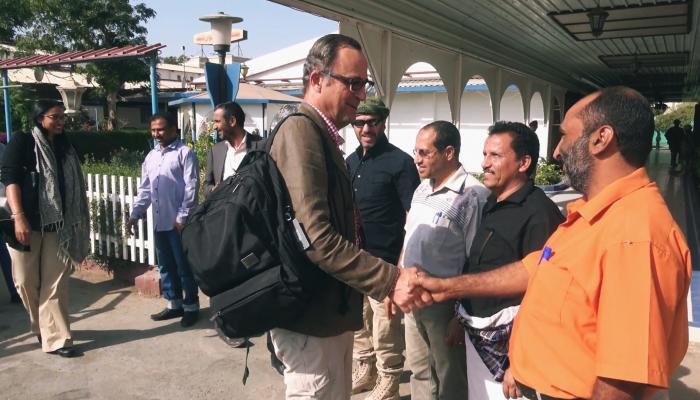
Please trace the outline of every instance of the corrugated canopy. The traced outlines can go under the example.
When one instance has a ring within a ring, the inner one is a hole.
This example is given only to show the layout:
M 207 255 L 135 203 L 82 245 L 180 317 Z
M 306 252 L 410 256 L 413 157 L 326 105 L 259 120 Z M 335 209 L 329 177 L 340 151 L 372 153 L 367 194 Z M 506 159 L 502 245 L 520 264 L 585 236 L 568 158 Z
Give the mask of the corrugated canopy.
M 241 104 L 251 104 L 274 103 L 284 104 L 291 103 L 297 103 L 303 101 L 299 98 L 287 95 L 274 90 L 241 82 L 239 85 L 239 90 L 235 101 Z M 171 101 L 167 105 L 174 106 L 182 104 L 201 103 L 209 103 L 209 97 L 208 93 L 204 92 L 199 94 L 185 98 Z
M 155 52 L 160 49 L 166 46 L 159 43 L 151 45 L 134 45 L 122 47 L 116 47 L 105 49 L 99 49 L 83 51 L 76 51 L 58 54 L 46 55 L 35 55 L 18 58 L 4 60 L 0 61 L 0 70 L 7 69 L 27 68 L 52 65 L 81 63 L 131 58 L 140 58 Z
M 439 54 L 457 54 L 531 76 L 559 86 L 584 93 L 589 92 L 591 82 L 596 86 L 629 85 L 654 100 L 673 101 L 697 101 L 700 95 L 700 2 L 689 0 L 537 0 L 515 1 L 471 0 L 271 0 L 279 3 L 341 22 L 341 32 L 349 32 L 357 26 L 366 27 L 367 31 L 382 29 L 394 33 L 398 39 L 404 37 L 430 46 L 435 50 L 428 57 L 418 58 L 418 47 L 392 58 L 388 69 L 406 60 L 435 63 Z M 599 6 L 607 15 L 600 37 L 593 37 L 588 14 Z M 606 65 L 599 57 L 622 56 L 632 59 L 625 69 Z M 643 63 L 643 58 L 651 56 L 673 60 L 673 65 Z M 382 49 L 381 38 L 362 43 L 369 53 L 371 47 Z M 376 50 L 381 55 L 369 63 L 377 68 L 388 55 Z M 654 79 L 640 80 L 640 74 Z

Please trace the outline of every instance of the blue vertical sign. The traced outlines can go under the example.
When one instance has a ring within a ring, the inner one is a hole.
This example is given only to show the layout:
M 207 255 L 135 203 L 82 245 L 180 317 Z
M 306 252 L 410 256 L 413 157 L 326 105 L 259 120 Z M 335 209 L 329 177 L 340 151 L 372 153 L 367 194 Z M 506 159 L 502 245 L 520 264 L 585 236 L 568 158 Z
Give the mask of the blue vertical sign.
M 239 84 L 241 65 L 238 63 L 229 64 L 225 66 L 225 74 L 222 74 L 221 65 L 214 63 L 206 63 L 204 66 L 207 91 L 208 91 L 212 107 L 227 101 L 234 101 L 237 95 L 239 88 Z M 222 85 L 222 78 L 224 81 Z

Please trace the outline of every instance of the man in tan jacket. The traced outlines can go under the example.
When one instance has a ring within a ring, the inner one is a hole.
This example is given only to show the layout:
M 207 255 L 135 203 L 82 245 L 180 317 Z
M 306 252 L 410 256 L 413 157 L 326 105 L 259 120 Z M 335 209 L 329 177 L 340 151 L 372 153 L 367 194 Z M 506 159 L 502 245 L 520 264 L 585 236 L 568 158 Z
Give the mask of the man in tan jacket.
M 339 33 L 321 37 L 309 52 L 304 67 L 304 101 L 298 110 L 305 116 L 293 116 L 282 123 L 272 144 L 271 155 L 285 179 L 297 218 L 305 230 L 311 245 L 306 255 L 329 275 L 326 285 L 320 289 L 314 302 L 294 325 L 272 330 L 271 335 L 276 354 L 285 366 L 286 398 L 349 400 L 351 392 L 351 371 L 353 332 L 362 327 L 362 293 L 380 301 L 388 296 L 406 312 L 430 300 L 424 291 L 409 289 L 417 274 L 413 268 L 400 269 L 359 249 L 354 242 L 359 218 L 354 209 L 350 181 L 343 156 L 338 147 L 344 141 L 337 131 L 355 119 L 357 106 L 366 96 L 366 88 L 372 84 L 367 78 L 367 62 L 357 41 Z

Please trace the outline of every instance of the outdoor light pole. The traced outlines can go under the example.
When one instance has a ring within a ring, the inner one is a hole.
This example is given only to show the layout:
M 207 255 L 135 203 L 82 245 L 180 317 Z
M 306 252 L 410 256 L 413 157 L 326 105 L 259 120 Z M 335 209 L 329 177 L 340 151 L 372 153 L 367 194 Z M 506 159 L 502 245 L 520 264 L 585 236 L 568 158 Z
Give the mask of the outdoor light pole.
M 151 94 L 151 99 L 152 115 L 158 114 L 158 94 L 156 74 L 156 69 L 158 60 L 157 59 L 157 53 L 154 53 L 150 60 L 150 72 Z
M 186 58 L 185 50 L 186 48 L 183 44 L 182 46 L 183 58 L 182 63 L 183 69 L 182 82 L 182 86 L 183 90 L 186 90 L 187 86 L 186 81 L 186 65 L 185 56 Z
M 12 126 L 10 105 L 9 80 L 8 73 L 6 69 L 2 69 L 2 80 L 4 101 L 4 105 L 6 132 L 6 139 L 9 144 L 11 136 Z
M 211 23 L 211 29 L 213 49 L 219 55 L 220 73 L 220 95 L 226 94 L 226 71 L 225 67 L 226 61 L 226 54 L 230 49 L 232 25 L 234 23 L 243 22 L 242 18 L 232 16 L 219 12 L 220 13 L 199 17 L 200 21 Z

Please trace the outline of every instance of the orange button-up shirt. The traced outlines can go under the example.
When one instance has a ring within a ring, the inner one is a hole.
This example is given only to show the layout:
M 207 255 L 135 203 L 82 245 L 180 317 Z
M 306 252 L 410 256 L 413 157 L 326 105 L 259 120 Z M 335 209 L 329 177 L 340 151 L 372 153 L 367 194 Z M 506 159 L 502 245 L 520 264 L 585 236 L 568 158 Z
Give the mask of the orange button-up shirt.
M 587 201 L 582 199 L 568 205 L 568 219 L 554 232 L 545 245 L 550 249 L 529 254 L 523 261 L 529 273 L 528 287 L 515 322 L 510 344 L 511 367 L 515 379 L 547 395 L 564 398 L 591 398 L 596 378 L 603 377 L 646 384 L 659 387 L 668 387 L 669 377 L 681 362 L 688 346 L 687 296 L 692 270 L 691 258 L 684 236 L 671 215 L 655 183 L 651 182 L 644 169 L 641 168 L 607 186 L 602 192 Z

